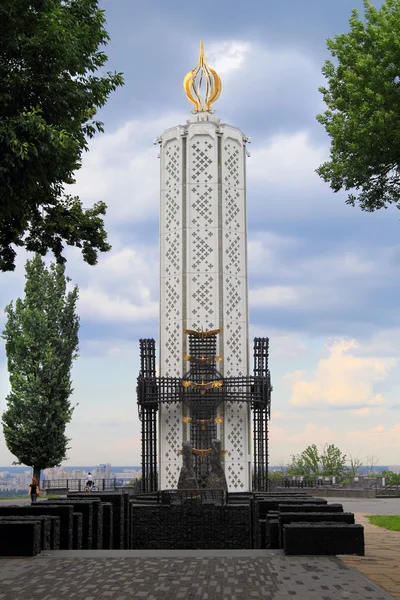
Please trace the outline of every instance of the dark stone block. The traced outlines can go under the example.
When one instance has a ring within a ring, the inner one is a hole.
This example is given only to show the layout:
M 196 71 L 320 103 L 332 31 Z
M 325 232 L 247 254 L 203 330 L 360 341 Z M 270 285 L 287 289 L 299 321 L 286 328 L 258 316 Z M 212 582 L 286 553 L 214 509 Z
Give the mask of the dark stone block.
M 0 517 L 0 522 L 11 522 L 18 521 L 22 522 L 29 521 L 38 522 L 41 527 L 41 545 L 40 543 L 41 550 L 50 550 L 51 520 L 46 516 L 37 515 L 39 516 L 12 516 Z
M 68 499 L 75 499 L 86 500 L 94 498 L 98 498 L 102 502 L 111 502 L 113 506 L 113 549 L 124 549 L 124 535 L 125 513 L 125 499 L 124 494 L 111 492 L 92 492 L 88 499 L 89 494 L 79 493 L 72 493 L 68 494 Z
M 75 498 L 74 503 L 74 507 L 76 502 L 87 502 L 91 504 L 92 508 L 92 528 L 91 533 L 87 530 L 83 535 L 83 540 L 85 540 L 85 535 L 92 538 L 92 549 L 103 549 L 103 508 L 102 503 L 99 497 L 93 496 L 95 495 L 91 493 L 82 498 Z M 83 512 L 83 532 L 85 532 L 85 518 Z M 69 503 L 73 501 L 73 497 L 63 501 Z M 85 550 L 85 545 L 87 542 L 83 541 L 83 547 Z
M 327 500 L 320 498 L 313 498 L 315 499 L 307 498 L 302 499 L 298 497 L 297 498 L 277 497 L 273 497 L 265 499 L 255 502 L 259 505 L 260 517 L 271 511 L 278 511 L 281 504 L 297 504 L 299 505 L 304 503 L 316 505 L 327 505 Z
M 52 550 L 56 550 L 60 549 L 60 518 L 56 516 L 53 516 L 49 515 L 48 518 L 50 519 L 51 523 L 50 546 L 51 551 Z
M 90 500 L 77 500 L 70 498 L 72 499 L 60 500 L 49 500 L 47 505 L 72 505 L 73 509 L 73 512 L 78 512 L 82 513 L 82 549 L 92 549 L 93 543 L 93 502 Z
M 281 513 L 279 516 L 279 543 L 278 548 L 283 548 L 283 530 L 284 526 L 290 523 L 295 523 L 299 522 L 308 523 L 321 523 L 321 522 L 354 524 L 354 514 L 341 512 L 332 513 L 322 512 L 293 512 L 289 513 Z
M 103 549 L 103 504 L 100 500 L 99 502 L 93 505 L 94 510 L 93 517 L 93 548 L 98 549 Z
M 354 524 L 352 525 L 341 523 L 328 524 L 322 523 L 292 523 L 284 526 L 283 533 L 283 545 L 285 554 L 290 555 L 334 555 L 343 554 L 364 556 L 365 552 L 364 539 L 364 530 L 363 526 Z
M 300 497 L 304 498 L 304 497 L 312 499 L 314 497 L 310 494 L 311 493 L 298 491 L 294 492 L 290 492 L 290 490 L 286 490 L 288 491 L 272 492 L 254 492 L 255 497 L 260 498 L 283 497 L 290 497 L 288 498 L 296 497 Z
M 251 530 L 251 512 L 249 504 L 217 505 L 201 504 L 198 500 L 185 501 L 182 505 L 168 505 L 170 506 L 131 503 L 131 548 L 136 549 L 239 549 L 252 547 Z
M 103 549 L 113 549 L 113 507 L 112 503 L 102 503 L 103 511 Z
M 72 496 L 66 500 L 62 501 L 69 503 L 74 500 L 79 501 L 91 502 L 93 510 L 92 521 L 92 549 L 103 549 L 103 512 L 102 503 L 100 498 L 91 493 L 90 494 L 86 493 L 83 497 L 75 495 Z M 85 526 L 83 524 L 83 529 Z
M 266 516 L 265 520 L 260 520 L 261 543 L 261 549 L 267 549 L 271 547 L 270 545 L 269 536 L 270 532 L 267 526 L 267 522 L 271 520 L 278 521 L 279 513 L 278 511 L 270 511 Z
M 279 520 L 276 518 L 268 518 L 267 516 L 266 523 L 266 547 L 269 549 L 277 549 L 280 547 L 279 542 Z
M 47 515 L 59 518 L 59 530 L 58 537 L 60 549 L 72 549 L 72 515 L 73 509 L 71 505 L 61 506 L 52 505 L 42 502 L 28 506 L 5 506 L 0 507 L 0 516 L 18 515 Z M 57 543 L 56 534 L 54 534 L 54 543 Z
M 260 549 L 265 549 L 267 548 L 266 529 L 266 519 L 260 519 L 258 524 L 257 531 L 259 532 L 259 536 L 260 536 L 257 544 Z
M 230 503 L 238 503 L 243 504 L 247 502 L 253 502 L 254 496 L 255 495 L 251 492 L 237 492 L 231 493 L 233 492 L 228 492 L 227 495 L 227 502 Z
M 83 529 L 83 517 L 82 513 L 78 512 L 73 512 L 73 549 L 80 550 L 82 549 L 82 541 L 83 537 L 82 533 Z
M 130 522 L 130 496 L 128 492 L 123 492 L 124 500 L 124 526 L 123 530 L 124 534 L 124 549 L 130 549 L 130 526 L 129 528 Z
M 262 538 L 260 522 L 266 519 L 267 514 L 272 511 L 277 511 L 280 503 L 290 504 L 297 503 L 295 504 L 311 503 L 317 506 L 328 502 L 324 499 L 318 498 L 314 499 L 309 495 L 304 497 L 304 499 L 299 497 L 293 498 L 294 497 L 269 495 L 268 493 L 257 493 L 254 495 L 253 514 L 253 519 L 254 529 L 253 534 L 254 544 L 254 548 L 261 548 Z
M 0 556 L 35 556 L 40 553 L 41 545 L 41 522 L 34 520 L 30 520 L 20 521 L 15 520 L 11 521 L 0 521 Z
M 60 517 L 56 516 L 48 515 L 41 515 L 39 516 L 32 516 L 32 518 L 36 518 L 45 519 L 49 522 L 50 526 L 50 530 L 49 549 L 52 550 L 58 550 L 60 547 Z
M 343 508 L 342 504 L 328 504 L 324 505 L 318 504 L 318 505 L 306 503 L 302 504 L 279 504 L 279 513 L 288 512 L 343 512 Z

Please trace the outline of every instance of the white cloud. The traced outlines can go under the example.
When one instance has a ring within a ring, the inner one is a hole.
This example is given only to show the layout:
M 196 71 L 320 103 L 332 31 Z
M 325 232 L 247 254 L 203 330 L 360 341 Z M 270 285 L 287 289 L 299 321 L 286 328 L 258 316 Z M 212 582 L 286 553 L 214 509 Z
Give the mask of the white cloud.
M 282 263 L 285 255 L 295 251 L 299 247 L 301 247 L 301 241 L 293 237 L 280 235 L 272 231 L 250 231 L 248 239 L 248 268 L 249 276 L 257 277 L 261 272 L 264 276 L 276 274 L 276 262 Z
M 400 349 L 400 327 L 394 327 L 390 329 L 382 329 L 373 333 L 373 335 L 357 348 L 357 353 L 361 356 L 365 355 L 384 356 L 398 356 Z
M 309 445 L 314 444 L 320 447 L 328 443 L 334 443 L 340 447 L 340 436 L 329 426 L 313 422 L 307 422 L 300 430 L 298 425 L 294 428 L 290 429 L 286 426 L 285 428 L 275 425 L 272 420 L 270 427 L 270 433 L 269 438 L 271 442 L 270 451 L 271 455 L 270 464 L 275 464 L 284 465 L 291 462 L 290 457 L 301 452 Z
M 159 171 L 158 148 L 153 146 L 153 140 L 160 135 L 165 129 L 186 121 L 188 114 L 166 111 L 162 116 L 154 118 L 150 117 L 128 121 L 112 133 L 106 133 L 93 139 L 90 144 L 90 152 L 84 156 L 83 167 L 76 175 L 76 184 L 68 189 L 69 193 L 79 195 L 85 207 L 99 200 L 105 201 L 108 207 L 107 216 L 107 223 L 113 226 L 117 224 L 141 221 L 151 218 L 157 220 L 159 208 Z
M 223 76 L 225 82 L 231 74 L 236 75 L 236 71 L 242 70 L 245 64 L 247 57 L 251 53 L 252 45 L 250 42 L 242 41 L 224 41 L 226 42 L 213 43 L 206 47 L 205 48 L 205 55 L 207 63 L 217 72 L 219 76 Z
M 347 434 L 348 443 L 354 447 L 362 445 L 365 449 L 366 455 L 375 454 L 379 464 L 392 462 L 396 462 L 395 457 L 399 456 L 400 450 L 400 423 L 396 423 L 392 425 L 386 425 L 381 423 L 369 429 L 361 429 L 349 431 Z
M 304 277 L 306 275 L 323 277 L 328 281 L 334 275 L 346 278 L 378 274 L 381 266 L 376 258 L 371 259 L 370 255 L 364 256 L 359 247 L 357 251 L 344 248 L 342 249 L 336 249 L 335 253 L 321 256 L 311 256 L 305 262 L 300 277 Z
M 159 169 L 158 148 L 153 147 L 153 140 L 160 135 L 165 129 L 185 122 L 190 114 L 180 113 L 167 113 L 158 118 L 149 117 L 145 119 L 128 121 L 116 130 L 93 139 L 90 144 L 90 152 L 84 156 L 82 169 L 76 173 L 76 184 L 68 188 L 68 193 L 79 195 L 85 207 L 99 200 L 105 201 L 108 207 L 106 221 L 108 228 L 112 230 L 119 224 L 132 224 L 146 220 L 159 220 Z M 303 131 L 288 135 L 277 135 L 270 139 L 255 139 L 251 152 L 251 157 L 248 161 L 248 181 L 249 189 L 265 190 L 266 186 L 274 191 L 269 200 L 269 209 L 276 213 L 289 203 L 293 211 L 304 214 L 313 210 L 320 200 L 303 199 L 299 202 L 293 198 L 293 193 L 300 188 L 304 192 L 311 189 L 326 192 L 326 187 L 315 173 L 315 169 L 325 157 L 326 149 L 313 145 L 308 131 Z M 291 192 L 283 203 L 281 194 Z M 257 203 L 257 195 L 252 202 L 254 208 Z
M 321 359 L 313 373 L 314 358 L 312 350 L 315 340 L 309 336 L 318 311 L 327 310 L 332 322 L 328 327 L 333 335 L 337 324 L 343 323 L 343 312 L 355 314 L 371 301 L 364 289 L 381 288 L 389 281 L 398 281 L 398 246 L 382 249 L 367 236 L 364 249 L 349 237 L 343 245 L 336 243 L 329 222 L 330 214 L 350 216 L 350 210 L 340 198 L 333 199 L 328 187 L 313 171 L 327 156 L 328 143 L 318 144 L 304 124 L 309 119 L 303 109 L 303 120 L 292 125 L 286 120 L 298 115 L 306 103 L 308 114 L 316 114 L 320 95 L 317 91 L 320 67 L 299 51 L 273 49 L 239 40 L 206 46 L 206 59 L 223 77 L 223 92 L 216 106 L 218 116 L 246 129 L 248 123 L 254 131 L 248 168 L 249 211 L 256 217 L 259 231 L 249 233 L 250 304 L 257 312 L 257 324 L 251 328 L 255 335 L 269 335 L 271 342 L 272 379 L 276 388 L 273 394 L 274 419 L 285 420 L 285 429 L 271 422 L 270 449 L 276 456 L 300 451 L 310 443 L 331 439 L 340 445 L 346 442 L 367 453 L 371 440 L 383 441 L 386 433 L 393 442 L 400 432 L 392 428 L 388 411 L 380 412 L 388 394 L 375 385 L 386 383 L 399 356 L 399 329 L 380 331 L 361 347 L 349 346 L 329 347 L 328 356 Z M 181 112 L 169 112 L 161 102 L 157 113 L 135 112 L 135 117 L 116 129 L 93 139 L 72 192 L 80 195 L 85 206 L 102 199 L 109 205 L 106 223 L 113 249 L 110 254 L 101 256 L 96 268 L 85 265 L 78 250 L 68 250 L 67 272 L 80 287 L 79 311 L 84 325 L 91 321 L 106 322 L 109 331 L 123 323 L 132 324 L 133 337 L 140 323 L 151 320 L 150 328 L 155 328 L 158 316 L 158 235 L 146 245 L 136 243 L 136 237 L 145 238 L 145 221 L 157 222 L 159 217 L 159 162 L 153 140 L 167 128 L 186 121 L 190 114 L 183 96 Z M 133 382 L 138 370 L 138 349 L 136 343 L 125 342 L 112 332 L 105 341 L 82 338 L 80 366 L 74 372 L 75 399 L 81 403 L 71 426 L 73 445 L 71 460 L 81 462 L 82 455 L 92 462 L 136 462 L 140 453 Z M 1 301 L 3 305 L 23 289 L 23 269 L 20 263 L 17 273 L 2 275 Z M 323 217 L 329 250 L 315 252 L 314 241 L 322 235 L 317 223 L 315 234 L 304 224 L 318 213 Z M 346 412 L 328 411 L 343 420 L 326 425 L 326 412 L 315 411 L 312 422 L 301 425 L 305 418 L 302 406 L 347 408 Z M 275 308 L 285 308 L 291 318 L 299 308 L 313 317 L 306 323 L 289 319 L 286 332 L 274 320 Z M 292 386 L 292 399 L 301 410 L 294 409 L 280 388 L 276 373 L 289 370 L 288 360 L 295 370 L 285 377 L 282 388 Z M 119 434 L 107 433 L 107 421 L 111 427 L 118 411 L 136 417 L 125 423 L 122 416 Z M 295 235 L 283 235 L 288 218 L 296 221 Z M 87 440 L 87 424 L 94 413 L 96 432 Z M 282 121 L 265 118 L 274 109 L 279 106 Z M 8 378 L 3 372 L 0 376 L 0 389 L 7 392 Z M 361 417 L 367 429 L 358 431 L 356 424 Z M 259 216 L 261 203 L 268 214 L 268 220 Z M 384 315 L 383 302 L 376 306 L 376 314 Z M 108 449 L 93 441 L 107 439 Z M 4 462 L 10 462 L 7 452 L 0 450 Z M 362 235 L 364 214 L 358 221 Z M 375 431 L 378 415 L 381 429 Z M 123 228 L 125 242 L 119 240 Z M 392 456 L 388 445 L 385 455 Z M 264 305 L 268 310 L 260 317 Z
M 354 416 L 359 417 L 367 417 L 373 415 L 381 415 L 383 414 L 383 410 L 382 408 L 378 408 L 362 407 L 363 408 L 349 410 L 348 413 Z
M 251 157 L 248 161 L 248 178 L 255 186 L 266 189 L 278 187 L 283 190 L 301 190 L 303 194 L 306 189 L 312 188 L 316 191 L 324 186 L 315 170 L 327 157 L 327 146 L 317 146 L 311 142 L 309 131 L 300 131 L 292 134 L 282 135 L 276 135 L 271 139 L 260 141 L 251 150 Z M 305 202 L 301 202 L 302 206 L 305 207 Z
M 133 356 L 137 358 L 138 350 L 137 341 L 127 341 L 110 337 L 105 340 L 91 339 L 85 338 L 79 342 L 79 354 L 81 358 L 85 357 L 125 357 Z
M 298 303 L 299 297 L 299 291 L 289 286 L 266 286 L 264 287 L 249 290 L 249 302 L 250 306 L 292 306 Z
M 356 429 L 348 431 L 342 427 L 335 427 L 314 421 L 305 423 L 302 427 L 290 427 L 287 421 L 284 428 L 271 423 L 270 448 L 270 464 L 288 464 L 291 456 L 301 452 L 308 446 L 315 443 L 320 450 L 327 444 L 334 443 L 350 460 L 350 456 L 357 457 L 366 465 L 368 464 L 368 456 L 373 455 L 380 465 L 388 464 L 395 462 L 394 458 L 400 451 L 400 422 L 393 425 L 383 425 L 382 423 L 366 429 Z
M 282 357 L 296 357 L 304 353 L 306 349 L 306 345 L 298 335 L 279 335 L 272 331 L 269 335 L 270 339 L 270 347 L 275 359 Z M 257 336 L 262 337 L 260 333 Z
M 93 320 L 125 321 L 134 322 L 155 319 L 158 315 L 159 307 L 158 302 L 149 300 L 149 290 L 145 287 L 141 287 L 137 292 L 142 296 L 143 304 L 139 305 L 127 299 L 107 293 L 95 288 L 87 288 L 80 291 L 80 295 L 78 303 L 79 313 L 82 317 Z
M 336 340 L 328 346 L 328 357 L 319 359 L 315 372 L 307 378 L 298 376 L 293 382 L 290 403 L 296 406 L 321 406 L 325 405 L 346 408 L 359 407 L 361 408 L 384 404 L 385 400 L 382 394 L 375 392 L 374 386 L 387 378 L 391 370 L 399 362 L 396 357 L 379 358 L 374 356 L 364 357 L 357 356 L 354 351 L 358 344 L 353 340 Z
M 138 118 L 127 121 L 115 131 L 97 136 L 89 143 L 90 152 L 84 155 L 82 169 L 76 173 L 76 185 L 70 187 L 68 191 L 79 195 L 86 206 L 103 199 L 108 206 L 106 221 L 109 227 L 113 228 L 120 223 L 129 223 L 158 218 L 159 200 L 159 162 L 157 158 L 158 148 L 153 147 L 153 140 L 168 128 L 185 122 L 190 115 L 189 106 L 187 111 L 172 111 L 167 108 L 157 114 L 143 114 Z M 267 106 L 272 99 L 277 99 L 283 93 L 288 97 L 295 91 L 299 95 L 299 85 L 303 87 L 305 81 L 317 81 L 319 77 L 319 65 L 314 64 L 309 58 L 297 50 L 277 49 L 268 48 L 245 40 L 227 40 L 206 45 L 206 57 L 211 66 L 217 70 L 223 78 L 223 89 L 220 115 L 227 115 L 227 105 L 233 104 L 238 110 L 241 100 L 255 102 L 263 97 Z M 320 147 L 312 142 L 308 131 L 303 130 L 289 135 L 276 134 L 271 138 L 254 140 L 251 159 L 248 163 L 249 186 L 265 189 L 266 185 L 279 188 L 287 191 L 288 187 L 294 191 L 304 187 L 323 185 L 314 171 L 326 155 L 326 146 Z M 309 87 L 317 98 L 316 85 Z M 298 203 L 302 205 L 300 212 L 304 212 L 304 202 Z M 272 198 L 271 209 L 276 204 Z
M 205 45 L 206 61 L 222 76 L 223 94 L 221 98 L 221 108 L 234 106 L 236 110 L 246 108 L 263 106 L 266 110 L 276 102 L 291 105 L 295 94 L 298 101 L 304 102 L 312 98 L 319 110 L 321 103 L 318 87 L 323 80 L 320 70 L 320 66 L 304 53 L 296 48 L 279 48 L 267 46 L 245 40 L 225 40 L 215 43 Z
M 322 444 L 334 442 L 336 436 L 333 430 L 329 426 L 308 422 L 303 431 L 294 433 L 289 436 L 288 442 L 302 445 L 303 448 L 311 444 Z
M 270 352 L 276 360 L 277 359 L 295 357 L 299 356 L 305 352 L 307 347 L 303 338 L 295 332 L 291 333 L 277 328 L 265 323 L 250 322 L 249 334 L 250 346 L 251 348 L 255 337 L 265 337 L 270 339 Z
M 275 285 L 250 288 L 249 293 L 249 305 L 255 307 L 273 307 L 289 309 L 290 308 L 296 308 L 296 310 L 311 310 L 317 307 L 320 309 L 335 308 L 343 305 L 345 298 L 343 297 L 341 289 L 337 289 L 332 285 L 329 289 L 325 286 L 320 285 L 319 281 L 314 279 L 306 285 L 304 281 L 300 284 L 292 285 Z
M 309 248 L 309 239 L 291 236 L 273 235 L 268 232 L 254 232 L 249 234 L 249 276 L 250 280 L 249 303 L 251 308 L 266 308 L 290 310 L 316 315 L 312 323 L 308 322 L 308 327 L 317 327 L 322 320 L 329 323 L 336 318 L 339 310 L 346 315 L 355 315 L 355 322 L 360 321 L 360 315 L 366 312 L 366 318 L 370 320 L 369 307 L 375 295 L 381 295 L 383 290 L 398 278 L 398 265 L 392 260 L 397 246 L 378 248 L 371 254 L 370 247 L 359 244 L 357 249 L 350 239 L 323 250 L 319 248 L 315 255 Z M 396 336 L 391 334 L 391 348 L 396 342 Z M 377 340 L 375 345 L 381 345 L 382 340 Z M 382 313 L 377 310 L 377 317 Z
M 119 322 L 130 322 L 147 321 L 158 317 L 158 281 L 159 277 L 158 256 L 158 248 L 154 246 L 133 246 L 117 248 L 108 254 L 100 256 L 98 265 L 94 268 L 84 264 L 80 255 L 76 250 L 68 253 L 69 258 L 67 271 L 70 276 L 73 272 L 73 280 L 79 287 L 78 311 L 83 319 L 94 320 L 103 320 Z
M 271 414 L 271 418 L 274 419 L 281 419 L 285 417 L 285 413 L 282 411 L 273 411 Z

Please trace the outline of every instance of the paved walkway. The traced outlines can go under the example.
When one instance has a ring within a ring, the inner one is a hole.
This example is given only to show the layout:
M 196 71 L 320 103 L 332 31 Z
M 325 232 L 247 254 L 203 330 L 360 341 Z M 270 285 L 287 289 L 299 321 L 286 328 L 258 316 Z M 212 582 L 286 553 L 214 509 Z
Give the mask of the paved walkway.
M 285 557 L 282 552 L 264 551 L 203 551 L 199 554 L 195 551 L 168 552 L 124 551 L 118 552 L 118 556 L 109 551 L 96 558 L 90 553 L 85 557 L 85 551 L 58 558 L 56 553 L 43 554 L 31 559 L 0 559 L 0 600 L 25 600 L 33 595 L 41 600 L 96 600 L 100 598 L 114 600 L 257 600 L 287 600 L 293 598 L 304 600 L 394 600 L 391 596 L 355 570 L 348 567 L 335 557 Z
M 387 531 L 369 524 L 364 514 L 400 514 L 400 500 L 367 500 L 337 499 L 348 510 L 358 513 L 355 521 L 365 526 L 366 557 L 285 557 L 282 551 L 247 550 L 239 551 L 66 551 L 45 552 L 34 558 L 0 559 L 0 600 L 24 600 L 32 595 L 32 588 L 41 600 L 97 600 L 101 599 L 120 600 L 249 600 L 257 599 L 286 600 L 294 597 L 300 600 L 387 600 L 400 599 L 400 533 Z
M 366 546 L 366 556 L 362 557 L 346 556 L 340 557 L 345 564 L 356 569 L 390 593 L 396 600 L 400 600 L 400 532 L 389 531 L 383 528 L 370 524 L 365 514 L 356 513 L 355 517 L 357 523 L 364 525 L 364 529 Z
M 373 498 L 369 499 L 359 498 L 347 498 L 334 497 L 330 498 L 326 498 L 329 503 L 341 503 L 345 512 L 362 513 L 372 515 L 400 515 L 400 498 Z

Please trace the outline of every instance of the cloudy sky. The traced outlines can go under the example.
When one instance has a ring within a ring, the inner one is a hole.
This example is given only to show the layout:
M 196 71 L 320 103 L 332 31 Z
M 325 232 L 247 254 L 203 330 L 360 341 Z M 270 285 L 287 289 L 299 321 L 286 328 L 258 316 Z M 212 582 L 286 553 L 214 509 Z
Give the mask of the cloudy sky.
M 274 387 L 270 442 L 272 464 L 283 464 L 309 444 L 336 443 L 345 453 L 362 458 L 374 454 L 381 464 L 400 464 L 400 386 L 399 303 L 400 215 L 396 209 L 367 214 L 345 204 L 345 194 L 334 194 L 314 171 L 329 155 L 329 138 L 314 116 L 325 108 L 317 88 L 324 83 L 320 68 L 327 57 L 326 38 L 347 30 L 351 6 L 362 8 L 361 0 L 263 2 L 256 0 L 219 0 L 209 9 L 182 0 L 134 2 L 130 0 L 104 0 L 111 42 L 108 47 L 109 69 L 124 72 L 126 85 L 115 93 L 101 113 L 107 131 L 92 142 L 74 187 L 86 206 L 103 199 L 109 207 L 106 222 L 113 251 L 101 257 L 96 268 L 84 264 L 78 251 L 68 251 L 68 275 L 80 286 L 80 357 L 73 368 L 75 414 L 67 433 L 72 437 L 69 464 L 140 465 L 140 441 L 135 394 L 139 337 L 157 337 L 158 279 L 159 162 L 153 141 L 166 128 L 185 122 L 191 109 L 181 86 L 184 75 L 197 64 L 199 40 L 203 38 L 207 61 L 222 76 L 223 92 L 215 107 L 219 118 L 241 128 L 252 140 L 248 162 L 249 263 L 251 336 L 270 336 L 270 364 Z M 16 272 L 1 275 L 0 307 L 23 293 L 25 254 L 20 253 Z M 9 387 L 3 344 L 0 348 L 0 407 L 3 411 Z M 14 459 L 0 436 L 0 465 L 10 465 Z

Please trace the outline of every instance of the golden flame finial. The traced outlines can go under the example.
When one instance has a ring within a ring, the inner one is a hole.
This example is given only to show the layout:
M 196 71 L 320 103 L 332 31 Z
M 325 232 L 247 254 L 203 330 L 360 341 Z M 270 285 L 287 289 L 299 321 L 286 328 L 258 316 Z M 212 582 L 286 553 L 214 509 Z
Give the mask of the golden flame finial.
M 217 100 L 220 95 L 222 87 L 220 79 L 218 75 L 206 62 L 204 56 L 204 51 L 203 40 L 200 43 L 200 54 L 198 63 L 196 67 L 188 73 L 184 79 L 183 86 L 186 94 L 189 100 L 194 106 L 196 112 L 211 112 L 211 104 Z M 196 77 L 200 74 L 198 85 L 196 82 Z M 202 87 L 206 87 L 203 92 Z

